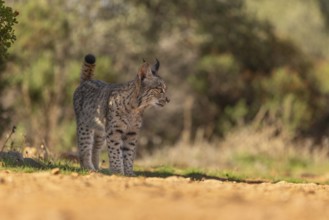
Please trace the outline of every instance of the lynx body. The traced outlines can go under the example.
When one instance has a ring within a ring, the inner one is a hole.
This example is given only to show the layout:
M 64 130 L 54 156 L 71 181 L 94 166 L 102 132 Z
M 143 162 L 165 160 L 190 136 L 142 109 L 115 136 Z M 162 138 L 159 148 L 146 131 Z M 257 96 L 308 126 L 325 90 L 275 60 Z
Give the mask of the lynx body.
M 152 106 L 158 106 L 163 107 L 169 100 L 166 94 L 167 88 L 163 79 L 157 74 L 160 65 L 158 59 L 154 65 L 144 62 L 140 68 L 135 79 L 123 84 L 112 84 L 97 80 L 93 80 L 96 58 L 92 55 L 87 55 L 82 66 L 80 86 L 75 90 L 73 100 L 77 126 L 77 138 L 80 164 L 82 168 L 93 170 L 99 169 L 99 155 L 100 151 L 105 144 L 107 146 L 110 165 L 110 172 L 114 174 L 128 175 L 129 176 L 134 175 L 133 170 L 133 164 L 135 156 L 137 143 L 137 137 L 142 125 L 142 117 L 145 109 Z

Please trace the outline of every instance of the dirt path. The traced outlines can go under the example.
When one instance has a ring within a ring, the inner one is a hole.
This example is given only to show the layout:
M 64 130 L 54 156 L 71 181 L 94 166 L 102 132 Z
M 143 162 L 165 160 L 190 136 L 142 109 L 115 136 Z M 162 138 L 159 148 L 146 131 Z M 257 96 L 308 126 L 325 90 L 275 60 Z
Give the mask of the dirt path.
M 329 219 L 329 186 L 310 184 L 292 184 L 283 182 L 275 184 L 266 183 L 256 184 L 225 182 L 214 180 L 194 181 L 184 178 L 173 177 L 163 178 L 146 178 L 142 177 L 132 178 L 109 176 L 98 174 L 92 174 L 85 176 L 80 176 L 76 174 L 68 175 L 54 175 L 49 172 L 28 174 L 15 173 L 0 171 L 0 220 L 52 220 L 91 219 L 95 220 L 102 219 L 134 219 L 139 220 L 154 219 L 158 220 L 185 219 L 264 219 L 268 220 L 275 219 Z

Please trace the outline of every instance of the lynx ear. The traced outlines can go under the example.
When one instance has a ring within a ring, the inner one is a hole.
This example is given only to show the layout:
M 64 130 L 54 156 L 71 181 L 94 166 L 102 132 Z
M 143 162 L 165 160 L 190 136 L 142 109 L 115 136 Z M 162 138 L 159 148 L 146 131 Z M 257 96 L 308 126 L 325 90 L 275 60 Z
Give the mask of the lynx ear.
M 152 73 L 155 74 L 157 74 L 155 73 L 159 70 L 160 64 L 160 63 L 158 59 L 156 59 L 156 63 L 152 66 Z
M 146 77 L 148 73 L 149 65 L 148 63 L 144 62 L 140 68 L 137 74 L 140 80 L 143 81 Z

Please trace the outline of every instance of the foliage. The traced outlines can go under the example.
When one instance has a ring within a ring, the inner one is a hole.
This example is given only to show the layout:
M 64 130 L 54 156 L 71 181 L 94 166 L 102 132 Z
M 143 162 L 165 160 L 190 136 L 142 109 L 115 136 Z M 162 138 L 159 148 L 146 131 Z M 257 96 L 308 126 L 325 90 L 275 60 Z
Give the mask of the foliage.
M 329 30 L 329 2 L 325 0 L 318 0 L 319 5 L 321 10 L 319 11 L 321 11 L 324 18 L 325 23 L 328 30 Z
M 296 136 L 314 131 L 325 131 L 329 124 L 318 122 L 327 122 L 329 117 L 327 97 L 329 81 L 326 76 L 328 61 L 324 60 L 327 56 L 325 34 L 320 31 L 325 22 L 317 5 L 306 1 L 291 1 L 297 6 L 291 14 L 291 7 L 283 7 L 286 1 L 279 0 L 277 6 L 273 1 L 211 0 L 203 2 L 195 0 L 186 2 L 145 0 L 111 1 L 107 0 L 90 2 L 78 0 L 53 2 L 49 0 L 9 1 L 20 13 L 19 23 L 16 28 L 17 41 L 11 49 L 11 56 L 2 82 L 7 86 L 6 93 L 8 98 L 3 102 L 15 110 L 12 119 L 19 126 L 20 136 L 25 138 L 22 145 L 36 146 L 44 143 L 54 151 L 75 149 L 75 127 L 72 106 L 72 94 L 79 81 L 79 72 L 82 59 L 85 53 L 94 53 L 97 57 L 96 77 L 109 82 L 120 83 L 133 78 L 143 58 L 151 62 L 156 57 L 161 61 L 160 75 L 168 82 L 172 102 L 160 111 L 155 110 L 147 112 L 140 143 L 142 149 L 151 150 L 164 144 L 173 143 L 180 139 L 183 130 L 188 130 L 192 139 L 197 136 L 199 130 L 207 140 L 224 136 L 237 126 L 242 126 L 257 120 L 261 121 L 258 125 L 274 124 Z M 303 16 L 307 12 L 313 16 L 304 24 L 309 28 L 298 28 Z M 283 15 L 278 18 L 275 10 L 282 10 Z M 194 100 L 192 105 L 186 104 L 190 96 Z
M 19 40 L 11 52 L 17 56 L 12 57 L 12 62 L 18 62 L 22 64 L 12 69 L 13 77 L 8 75 L 8 84 L 15 86 L 21 95 L 16 102 L 17 114 L 22 116 L 17 123 L 19 127 L 24 127 L 27 138 L 25 144 L 29 145 L 34 144 L 45 144 L 58 147 L 63 146 L 68 147 L 74 143 L 75 130 L 73 118 L 73 113 L 69 110 L 71 106 L 72 95 L 78 81 L 81 62 L 83 56 L 89 48 L 82 48 L 76 43 L 83 41 L 85 36 L 83 32 L 73 33 L 73 27 L 78 23 L 71 17 L 74 15 L 79 16 L 78 12 L 73 10 L 71 16 L 66 16 L 60 7 L 52 8 L 48 8 L 48 2 L 43 0 L 25 3 L 22 12 L 21 20 L 17 27 L 17 35 Z M 97 70 L 99 79 L 104 79 L 104 72 L 110 70 L 111 60 L 104 58 L 99 58 Z M 115 79 L 113 75 L 107 75 L 107 80 Z M 19 108 L 22 102 L 26 108 L 22 109 Z M 79 62 L 73 57 L 80 57 Z M 32 39 L 41 39 L 39 42 Z M 60 106 L 68 106 L 66 109 Z M 20 53 L 22 47 L 24 52 Z M 43 19 L 46 15 L 47 19 Z
M 18 14 L 18 12 L 9 7 L 4 5 L 4 1 L 0 0 L 0 67 L 3 67 L 5 57 L 8 56 L 7 51 L 12 44 L 16 39 L 16 36 L 15 36 L 13 27 L 17 22 L 16 18 Z
M 284 0 L 270 1 L 272 0 L 247 0 L 246 3 L 249 13 L 254 15 L 261 20 L 264 20 L 272 24 L 276 33 L 282 38 L 292 41 L 304 52 L 315 58 L 319 58 L 324 57 L 329 58 L 329 53 L 325 46 L 329 44 L 328 33 L 325 31 L 326 27 L 326 15 L 328 15 L 327 7 L 328 1 L 324 0 L 307 1 L 303 0 L 292 0 L 288 2 Z
M 13 10 L 11 7 L 5 6 L 5 2 L 2 0 L 0 0 L 0 73 L 2 73 L 5 67 L 6 58 L 8 57 L 8 50 L 16 39 L 16 37 L 14 31 L 14 26 L 17 22 L 16 16 L 17 17 L 18 16 L 18 12 Z M 0 107 L 0 119 L 2 122 L 0 125 L 0 134 L 3 132 L 6 127 L 6 124 L 9 123 L 10 119 L 8 116 L 8 109 L 5 108 L 1 102 Z M 0 94 L 2 93 L 5 86 L 5 84 L 1 79 L 0 81 Z

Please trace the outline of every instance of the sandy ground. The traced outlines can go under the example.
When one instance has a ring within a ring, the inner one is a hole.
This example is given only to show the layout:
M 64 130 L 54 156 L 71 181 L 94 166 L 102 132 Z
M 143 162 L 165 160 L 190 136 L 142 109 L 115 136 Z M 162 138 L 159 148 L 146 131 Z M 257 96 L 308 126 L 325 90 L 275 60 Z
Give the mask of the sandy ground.
M 187 178 L 176 177 L 156 178 L 134 177 L 134 178 L 111 176 L 93 173 L 85 176 L 74 174 L 70 175 L 54 174 L 50 172 L 27 174 L 0 171 L 0 220 L 34 220 L 109 219 L 134 219 L 138 220 L 153 219 L 160 220 L 181 219 L 264 219 L 268 220 L 275 219 L 329 219 L 329 186 L 312 184 L 294 184 L 283 182 L 273 184 L 269 183 L 251 184 L 246 183 L 224 182 L 216 180 L 193 181 Z

